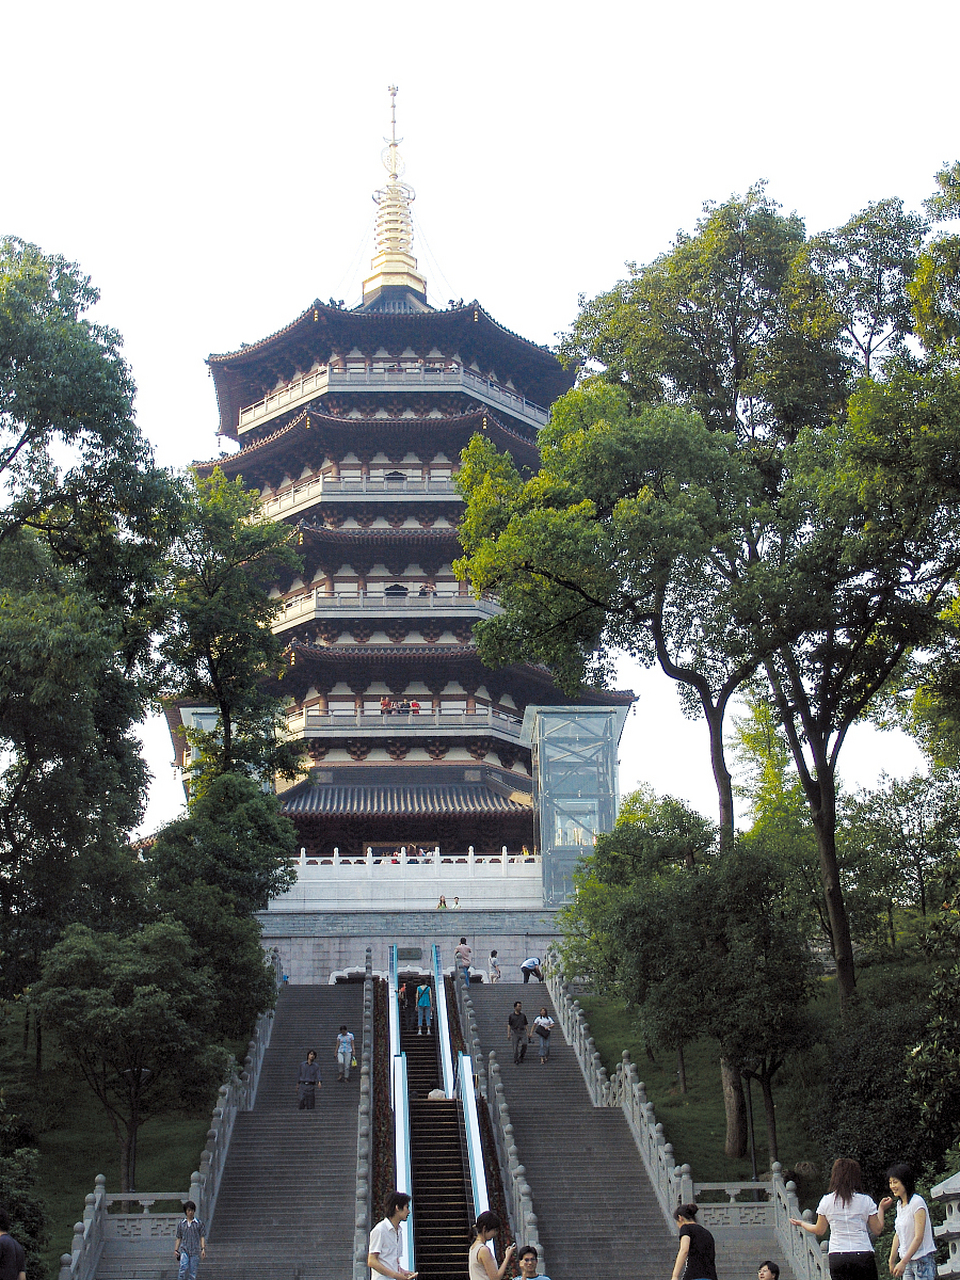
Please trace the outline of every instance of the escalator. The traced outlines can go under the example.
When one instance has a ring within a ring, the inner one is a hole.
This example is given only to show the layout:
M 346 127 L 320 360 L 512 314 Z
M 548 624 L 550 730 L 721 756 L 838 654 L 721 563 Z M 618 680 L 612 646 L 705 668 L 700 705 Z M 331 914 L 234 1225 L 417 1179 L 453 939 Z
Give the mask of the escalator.
M 416 1247 L 416 1265 L 420 1280 L 467 1280 L 470 1227 L 474 1217 L 462 1117 L 462 1104 L 456 1099 L 428 1098 L 430 1091 L 443 1089 L 438 1018 L 430 1035 L 418 1035 L 415 1026 L 400 1026 L 400 1050 L 406 1055 L 410 1128 L 410 1160 Z

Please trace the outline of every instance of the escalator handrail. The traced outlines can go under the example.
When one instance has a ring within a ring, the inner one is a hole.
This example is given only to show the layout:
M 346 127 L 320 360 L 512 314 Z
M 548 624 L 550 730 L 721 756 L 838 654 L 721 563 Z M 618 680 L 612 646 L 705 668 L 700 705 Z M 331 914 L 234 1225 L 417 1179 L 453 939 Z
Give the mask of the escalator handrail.
M 458 1055 L 458 1082 L 463 1111 L 471 1187 L 474 1209 L 474 1221 L 478 1218 L 480 1213 L 489 1208 L 489 1202 L 474 1080 L 472 1058 L 461 1051 Z
M 454 1098 L 454 1075 L 445 987 L 440 955 L 440 947 L 436 944 L 432 945 L 432 955 L 436 1002 L 437 1031 L 441 1055 L 442 1079 L 444 1093 L 447 1099 Z
M 401 1052 L 400 1041 L 400 1020 L 398 986 L 398 947 L 394 944 L 388 948 L 388 1016 L 390 1061 L 394 1062 Z M 391 1105 L 396 1111 L 396 1095 L 394 1089 L 394 1073 L 391 1071 Z
M 395 1103 L 394 1111 L 395 1123 L 395 1162 L 397 1190 L 413 1196 L 407 1068 L 406 1053 L 401 1053 L 392 1058 L 393 1067 L 391 1078 Z M 410 1272 L 416 1270 L 414 1262 L 414 1221 L 416 1206 L 414 1202 L 407 1220 L 406 1231 L 402 1233 L 401 1254 L 401 1265 Z

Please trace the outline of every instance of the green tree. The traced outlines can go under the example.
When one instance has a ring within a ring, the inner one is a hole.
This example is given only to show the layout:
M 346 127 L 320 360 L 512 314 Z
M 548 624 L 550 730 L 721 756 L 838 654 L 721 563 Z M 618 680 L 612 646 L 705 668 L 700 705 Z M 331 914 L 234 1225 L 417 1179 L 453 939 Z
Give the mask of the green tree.
M 960 792 L 953 777 L 942 769 L 928 775 L 916 774 L 906 780 L 882 776 L 880 787 L 862 791 L 844 806 L 844 823 L 859 848 L 861 865 L 870 862 L 884 867 L 889 906 L 913 909 L 925 918 L 931 905 L 937 908 L 942 900 L 944 878 L 951 871 L 960 847 Z
M 71 918 L 113 911 L 111 896 L 126 875 L 124 838 L 140 817 L 147 775 L 132 728 L 142 716 L 153 629 L 159 615 L 158 584 L 161 559 L 177 516 L 177 501 L 168 475 L 154 467 L 150 451 L 132 417 L 133 384 L 115 332 L 86 318 L 99 296 L 77 266 L 18 239 L 0 240 L 0 798 L 0 943 L 5 953 L 3 988 L 8 994 L 35 978 L 40 956 Z M 112 867 L 112 886 L 99 872 Z
M 72 1064 L 98 1098 L 118 1141 L 121 1191 L 135 1190 L 137 1131 L 151 1115 L 177 1105 L 190 1106 L 209 1095 L 223 1076 L 227 1055 L 208 1039 L 216 1027 L 215 996 L 209 972 L 200 966 L 186 932 L 180 924 L 168 919 L 155 921 L 125 937 L 95 931 L 73 923 L 44 959 L 42 976 L 31 991 L 31 1005 L 54 1032 Z
M 778 1156 L 772 1081 L 788 1055 L 804 1042 L 806 1027 L 802 1011 L 810 991 L 809 959 L 802 931 L 784 908 L 784 872 L 781 864 L 758 848 L 708 853 L 696 824 L 686 823 L 686 839 L 678 840 L 675 822 L 663 838 L 656 834 L 656 822 L 667 806 L 648 806 L 654 820 L 650 828 L 634 812 L 609 835 L 599 837 L 596 852 L 579 875 L 577 896 L 562 914 L 564 964 L 568 971 L 591 977 L 600 990 L 626 1000 L 635 1010 L 646 1041 L 676 1051 L 682 1076 L 684 1044 L 701 1035 L 713 1036 L 720 1044 L 722 1084 L 727 1115 L 726 1153 L 741 1156 L 746 1148 L 746 1122 L 741 1073 L 746 1070 L 760 1081 L 765 1102 L 771 1160 Z
M 905 338 L 905 310 L 895 299 L 906 287 L 915 227 L 891 205 L 875 206 L 836 233 L 822 269 L 806 250 L 799 220 L 781 217 L 760 191 L 707 211 L 694 236 L 680 236 L 672 251 L 584 309 L 565 351 L 601 365 L 606 394 L 588 384 L 560 402 L 545 433 L 542 473 L 524 485 L 480 443 L 467 450 L 462 485 L 470 504 L 462 528 L 466 557 L 457 567 L 478 589 L 499 593 L 507 613 L 481 627 L 481 649 L 489 662 L 531 652 L 558 667 L 569 684 L 588 673 L 590 647 L 613 645 L 655 660 L 697 700 L 709 726 L 724 848 L 733 843 L 732 789 L 724 757 L 722 721 L 731 697 L 763 671 L 810 810 L 842 1003 L 855 989 L 853 953 L 836 845 L 838 758 L 850 726 L 864 716 L 912 650 L 932 641 L 958 565 L 955 389 L 950 379 L 916 381 L 909 360 L 876 361 L 877 350 L 896 351 Z M 672 400 L 692 405 L 704 416 L 699 429 L 689 412 L 664 407 Z M 885 382 L 861 378 L 868 356 Z M 873 294 L 861 286 L 868 277 L 881 282 Z
M 293 744 L 278 741 L 279 699 L 276 682 L 282 671 L 283 642 L 270 629 L 280 604 L 270 596 L 270 586 L 281 568 L 300 565 L 291 543 L 291 529 L 262 517 L 257 494 L 245 488 L 241 477 L 229 482 L 218 468 L 208 478 L 193 473 L 186 488 L 184 526 L 170 562 L 167 626 L 159 648 L 165 667 L 165 697 L 215 708 L 217 723 L 211 731 L 187 730 L 192 755 L 191 786 L 196 795 L 221 774 L 249 770 L 260 778 L 295 775 L 299 753 Z
M 291 821 L 279 813 L 277 798 L 248 776 L 229 772 L 214 779 L 193 801 L 189 815 L 168 825 L 158 835 L 149 854 L 153 874 L 162 900 L 200 884 L 212 885 L 229 895 L 241 913 L 249 915 L 266 908 L 270 898 L 289 889 L 296 879 L 296 871 L 291 860 L 296 855 L 296 833 Z
M 56 940 L 69 920 L 110 913 L 136 893 L 131 883 L 122 891 L 120 882 L 133 876 L 125 837 L 141 816 L 147 776 L 133 728 L 144 710 L 140 684 L 124 659 L 123 622 L 77 583 L 76 570 L 57 563 L 46 544 L 26 530 L 0 540 L 0 738 L 5 748 L 0 777 L 0 941 L 4 953 L 3 988 L 7 996 L 27 985 L 37 974 L 41 953 Z

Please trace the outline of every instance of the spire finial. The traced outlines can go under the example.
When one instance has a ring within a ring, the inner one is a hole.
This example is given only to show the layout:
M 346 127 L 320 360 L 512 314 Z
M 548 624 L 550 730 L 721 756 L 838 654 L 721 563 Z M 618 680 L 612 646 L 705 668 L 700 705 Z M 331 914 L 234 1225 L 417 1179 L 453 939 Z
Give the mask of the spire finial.
M 378 206 L 376 223 L 376 254 L 371 264 L 374 274 L 363 282 L 364 301 L 389 284 L 395 284 L 414 289 L 418 293 L 426 296 L 426 282 L 417 269 L 416 259 L 411 254 L 413 243 L 413 226 L 410 206 L 415 198 L 414 188 L 400 181 L 405 167 L 399 151 L 396 123 L 396 85 L 388 85 L 391 102 L 391 132 L 381 157 L 388 174 L 387 185 L 377 190 L 372 197 Z

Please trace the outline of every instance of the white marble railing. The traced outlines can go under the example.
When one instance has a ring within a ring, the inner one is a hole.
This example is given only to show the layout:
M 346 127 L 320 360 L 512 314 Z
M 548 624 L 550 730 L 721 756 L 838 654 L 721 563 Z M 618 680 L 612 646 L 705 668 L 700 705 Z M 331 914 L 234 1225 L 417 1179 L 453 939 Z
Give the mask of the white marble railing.
M 329 391 L 363 391 L 369 388 L 384 390 L 417 390 L 422 388 L 460 390 L 488 404 L 501 406 L 539 426 L 548 420 L 547 410 L 506 387 L 457 364 L 433 365 L 418 362 L 349 366 L 345 369 L 322 366 L 270 393 L 263 399 L 240 410 L 238 425 L 240 433 Z
M 442 591 L 421 595 L 413 588 L 406 594 L 397 593 L 344 591 L 327 594 L 321 587 L 304 595 L 291 598 L 284 603 L 282 610 L 278 609 L 275 625 L 321 612 L 340 611 L 360 612 L 409 610 L 439 612 L 454 610 L 458 613 L 476 613 L 486 616 L 493 616 L 502 613 L 502 607 L 492 600 L 481 599 L 451 591 Z
M 462 501 L 451 479 L 405 480 L 389 480 L 377 478 L 365 478 L 354 481 L 317 476 L 300 482 L 272 497 L 265 497 L 261 503 L 261 513 L 267 517 L 287 516 L 329 498 L 358 495 L 397 497 L 412 495 L 418 497 L 431 496 Z
M 750 1227 L 767 1229 L 798 1280 L 825 1280 L 828 1274 L 826 1248 L 810 1234 L 790 1224 L 789 1218 L 801 1216 L 794 1182 L 784 1182 L 780 1163 L 773 1164 L 769 1181 L 694 1182 L 689 1164 L 678 1165 L 634 1064 L 625 1050 L 612 1079 L 604 1068 L 581 1007 L 559 970 L 550 962 L 545 975 L 557 1015 L 567 1039 L 575 1051 L 595 1107 L 621 1107 L 667 1223 L 673 1227 L 673 1211 L 678 1203 L 698 1202 L 700 1209 L 697 1221 L 715 1233 L 736 1233 Z
M 400 846 L 396 857 L 368 848 L 365 854 L 354 857 L 341 855 L 337 849 L 330 855 L 308 855 L 302 852 L 297 862 L 299 877 L 324 878 L 342 873 L 363 878 L 389 878 L 392 883 L 410 878 L 419 882 L 426 876 L 459 880 L 478 874 L 485 878 L 491 875 L 510 876 L 523 879 L 540 877 L 540 857 L 506 853 L 505 849 L 499 853 L 476 853 L 472 846 L 465 852 L 442 852 L 436 847 L 426 851 L 426 857 L 417 857 L 412 846 Z
M 371 731 L 382 731 L 390 735 L 412 732 L 424 733 L 427 728 L 440 729 L 465 729 L 475 731 L 488 728 L 503 736 L 519 741 L 522 724 L 519 720 L 485 707 L 473 713 L 422 710 L 417 713 L 408 712 L 385 715 L 381 713 L 331 713 L 309 708 L 304 711 L 292 712 L 285 717 L 287 729 L 290 734 L 362 730 Z

